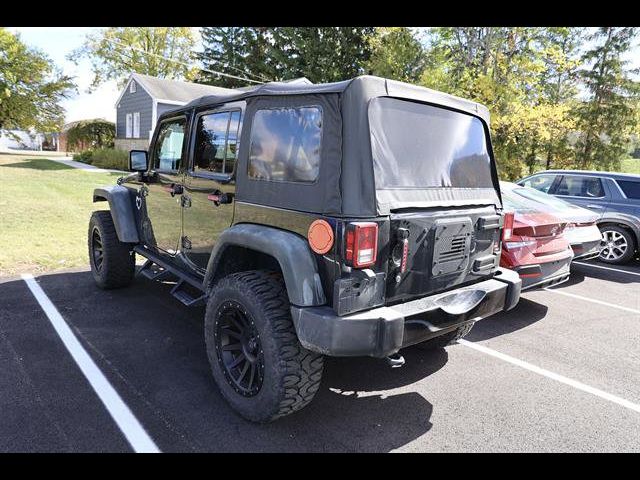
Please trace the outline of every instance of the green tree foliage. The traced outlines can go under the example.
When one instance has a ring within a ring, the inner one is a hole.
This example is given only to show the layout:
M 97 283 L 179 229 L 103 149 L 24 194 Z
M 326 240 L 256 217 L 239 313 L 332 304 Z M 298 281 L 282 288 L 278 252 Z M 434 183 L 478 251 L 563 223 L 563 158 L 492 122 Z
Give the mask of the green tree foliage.
M 41 132 L 53 132 L 59 129 L 63 121 L 64 111 L 60 103 L 74 87 L 70 77 L 62 75 L 54 66 L 48 57 L 39 51 L 28 47 L 15 35 L 3 28 L 0 28 L 0 129 L 34 129 Z
M 81 149 L 113 148 L 115 135 L 115 123 L 100 119 L 93 120 L 88 120 L 75 122 L 67 131 L 67 150 L 74 151 Z
M 408 27 L 381 27 L 375 29 L 374 33 L 369 36 L 369 46 L 371 50 L 370 58 L 367 64 L 367 69 L 371 74 L 384 77 L 412 83 L 418 81 L 423 71 L 425 64 L 425 54 L 423 46 Z
M 428 29 L 424 39 L 414 30 L 401 27 L 374 28 L 324 27 L 303 28 L 209 27 L 204 29 L 205 51 L 202 58 L 211 69 L 259 80 L 280 80 L 304 76 L 315 82 L 334 81 L 368 73 L 415 83 L 480 102 L 490 109 L 492 141 L 502 179 L 514 179 L 543 168 L 615 168 L 622 157 L 635 150 L 640 133 L 640 114 L 637 82 L 633 81 L 623 58 L 631 47 L 637 28 L 603 28 L 587 35 L 592 29 L 564 27 L 465 27 Z M 202 74 L 211 83 L 235 87 L 248 83 Z
M 88 58 L 91 62 L 93 74 L 92 89 L 106 81 L 114 79 L 118 81 L 119 86 L 123 87 L 130 73 L 134 72 L 168 79 L 191 79 L 198 70 L 191 66 L 193 49 L 196 41 L 193 29 L 186 27 L 112 27 L 87 35 L 84 44 L 69 55 L 69 59 L 77 63 L 84 58 Z
M 373 32 L 372 27 L 204 27 L 202 31 L 204 51 L 198 56 L 206 69 L 260 81 L 271 81 L 286 80 L 304 76 L 314 83 L 337 81 L 346 79 L 365 73 L 365 67 L 370 55 L 370 48 L 367 39 Z M 228 87 L 246 86 L 248 82 L 213 74 L 202 70 L 197 81 Z
M 581 70 L 581 77 L 589 93 L 589 98 L 580 104 L 576 110 L 579 118 L 580 135 L 577 144 L 577 164 L 583 168 L 601 168 L 605 169 L 618 168 L 622 156 L 627 153 L 631 144 L 632 135 L 637 128 L 638 116 L 637 112 L 638 84 L 630 79 L 629 71 L 625 69 L 626 63 L 623 59 L 637 33 L 637 29 L 631 28 L 601 27 L 588 39 L 597 42 L 596 46 L 585 53 L 582 60 L 588 67 Z

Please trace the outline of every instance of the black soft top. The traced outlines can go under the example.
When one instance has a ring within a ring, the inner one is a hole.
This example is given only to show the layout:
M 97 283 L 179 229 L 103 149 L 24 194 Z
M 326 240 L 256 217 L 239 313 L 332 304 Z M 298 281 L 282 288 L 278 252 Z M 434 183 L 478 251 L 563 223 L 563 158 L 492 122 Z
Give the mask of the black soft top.
M 161 118 L 169 117 L 179 111 L 200 110 L 217 105 L 245 100 L 247 104 L 243 125 L 241 144 L 248 146 L 253 115 L 258 109 L 300 105 L 318 104 L 323 108 L 323 131 L 319 180 L 313 184 L 302 184 L 249 180 L 246 175 L 236 175 L 238 199 L 254 203 L 335 216 L 370 217 L 389 214 L 391 210 L 402 208 L 425 208 L 441 206 L 501 205 L 497 173 L 493 161 L 492 172 L 494 188 L 409 188 L 398 190 L 377 188 L 373 166 L 372 139 L 369 123 L 369 103 L 373 98 L 390 97 L 439 106 L 473 115 L 484 123 L 488 139 L 489 110 L 481 104 L 423 87 L 373 76 L 361 76 L 350 80 L 321 84 L 309 84 L 302 82 L 274 82 L 232 92 L 198 98 L 183 107 L 164 113 Z M 236 171 L 246 171 L 248 163 L 248 148 L 241 148 Z

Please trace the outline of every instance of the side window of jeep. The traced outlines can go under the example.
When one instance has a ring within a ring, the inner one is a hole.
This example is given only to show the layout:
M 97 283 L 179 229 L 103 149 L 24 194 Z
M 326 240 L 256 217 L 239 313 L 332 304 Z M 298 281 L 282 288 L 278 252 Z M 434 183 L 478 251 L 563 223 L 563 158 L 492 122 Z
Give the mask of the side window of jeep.
M 168 120 L 161 125 L 155 145 L 153 163 L 153 169 L 167 171 L 176 171 L 180 169 L 183 150 L 186 120 L 183 117 L 178 119 Z
M 322 109 L 317 106 L 267 109 L 258 110 L 254 115 L 251 132 L 248 174 L 250 179 L 280 182 L 314 183 L 318 179 L 320 159 L 320 150 L 322 131 Z
M 203 173 L 208 172 L 229 174 L 233 173 L 237 155 L 238 134 L 240 119 L 240 110 L 217 112 L 203 115 L 197 120 L 195 146 L 193 164 L 193 171 Z

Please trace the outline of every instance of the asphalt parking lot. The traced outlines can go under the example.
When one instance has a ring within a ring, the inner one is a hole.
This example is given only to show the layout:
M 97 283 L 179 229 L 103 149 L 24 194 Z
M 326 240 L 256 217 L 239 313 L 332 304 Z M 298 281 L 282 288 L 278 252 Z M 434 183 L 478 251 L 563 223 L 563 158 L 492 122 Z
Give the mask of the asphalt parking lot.
M 267 426 L 250 424 L 234 414 L 220 396 L 209 372 L 203 337 L 203 308 L 186 308 L 167 293 L 171 286 L 138 278 L 131 288 L 107 292 L 96 288 L 88 271 L 71 271 L 41 276 L 35 280 L 60 316 L 45 311 L 23 278 L 0 278 L 0 451 L 130 452 L 143 449 L 130 436 L 140 434 L 156 449 L 163 452 L 215 451 L 220 452 L 329 451 L 388 452 L 485 451 L 640 451 L 640 263 L 611 269 L 597 262 L 573 264 L 571 281 L 554 289 L 524 293 L 517 309 L 480 321 L 462 343 L 429 353 L 412 348 L 403 351 L 407 365 L 396 370 L 375 359 L 327 359 L 322 387 L 309 408 Z

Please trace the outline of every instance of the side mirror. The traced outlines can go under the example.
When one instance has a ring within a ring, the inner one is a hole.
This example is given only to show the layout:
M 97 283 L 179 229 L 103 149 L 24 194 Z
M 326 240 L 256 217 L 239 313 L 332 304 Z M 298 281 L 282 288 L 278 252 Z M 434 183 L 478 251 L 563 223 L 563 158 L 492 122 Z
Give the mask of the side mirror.
M 145 172 L 148 167 L 148 155 L 147 151 L 141 150 L 131 150 L 129 153 L 129 170 L 135 172 Z

